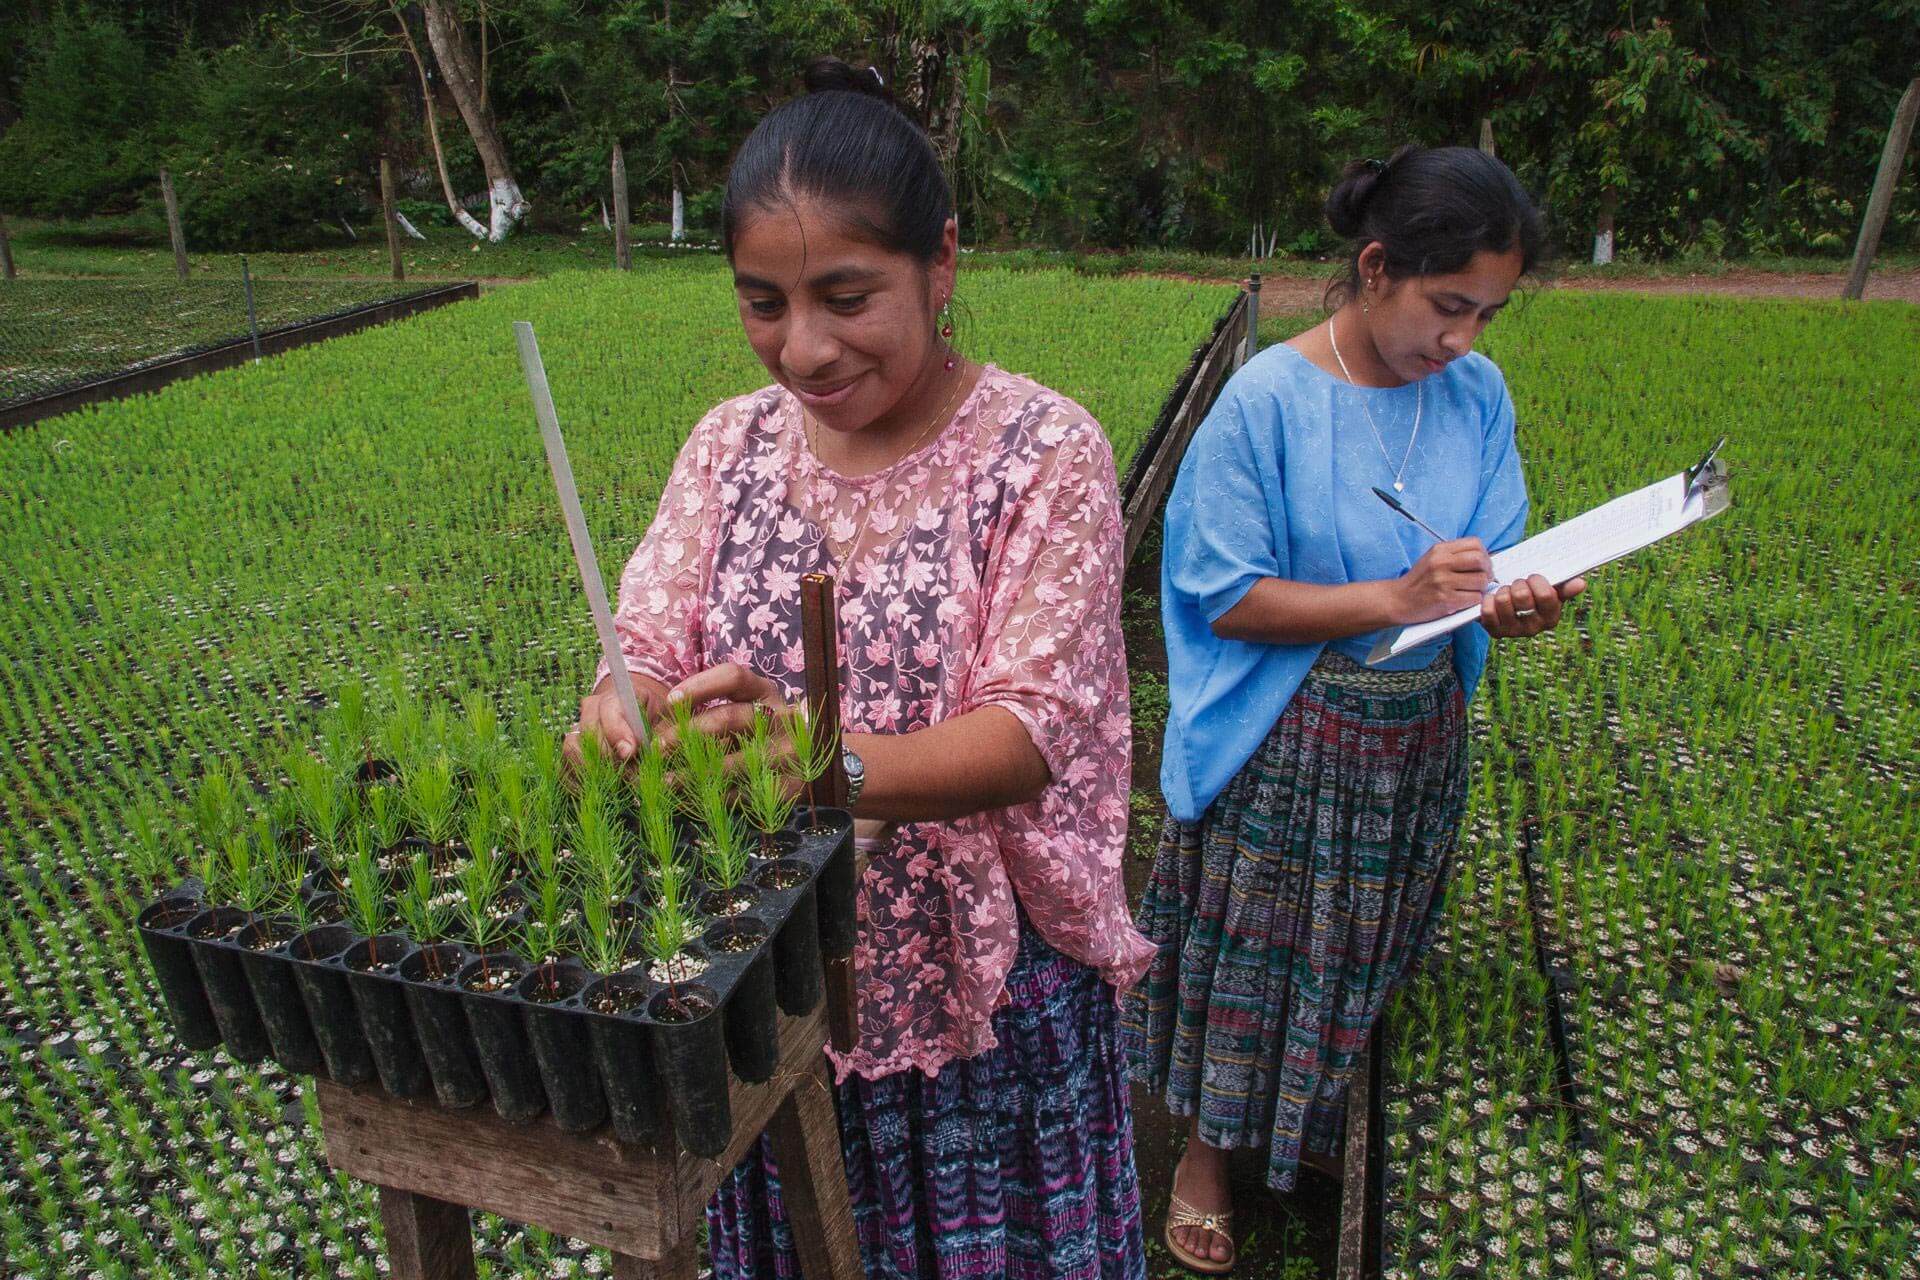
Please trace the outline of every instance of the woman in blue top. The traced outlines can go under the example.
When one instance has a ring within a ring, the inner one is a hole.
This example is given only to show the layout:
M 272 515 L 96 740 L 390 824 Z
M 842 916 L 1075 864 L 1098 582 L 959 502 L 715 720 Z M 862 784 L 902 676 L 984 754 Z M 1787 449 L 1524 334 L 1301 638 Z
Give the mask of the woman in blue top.
M 1521 539 L 1528 510 L 1509 396 L 1498 368 L 1470 347 L 1543 251 L 1542 221 L 1508 168 L 1478 150 L 1404 148 L 1389 161 L 1354 164 L 1327 202 L 1329 223 L 1352 243 L 1348 272 L 1329 292 L 1329 320 L 1256 357 L 1233 377 L 1192 441 L 1166 508 L 1162 588 L 1172 699 L 1161 775 L 1169 818 L 1136 922 L 1158 948 L 1148 976 L 1127 995 L 1122 1028 L 1135 1075 L 1193 1121 L 1168 1220 L 1168 1246 L 1192 1270 L 1222 1272 L 1232 1264 L 1226 1150 L 1266 1144 L 1268 1185 L 1290 1191 L 1299 1161 L 1327 1165 L 1340 1148 L 1346 1080 L 1388 995 L 1431 944 L 1467 788 L 1465 712 L 1493 638 L 1532 636 L 1553 627 L 1581 580 L 1556 588 L 1538 577 L 1489 590 L 1489 553 Z M 1473 605 L 1481 620 L 1374 666 L 1364 665 L 1376 638 L 1398 626 L 1442 617 Z M 1378 486 L 1449 538 L 1439 542 L 1374 495 Z

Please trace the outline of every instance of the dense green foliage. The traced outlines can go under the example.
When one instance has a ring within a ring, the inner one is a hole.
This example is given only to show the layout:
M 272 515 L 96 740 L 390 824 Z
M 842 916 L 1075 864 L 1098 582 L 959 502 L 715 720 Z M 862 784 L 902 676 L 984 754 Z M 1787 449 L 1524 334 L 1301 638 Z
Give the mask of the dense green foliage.
M 1401 142 L 1472 143 L 1489 117 L 1500 153 L 1546 203 L 1565 246 L 1583 248 L 1607 192 L 1616 200 L 1622 249 L 1645 256 L 1841 252 L 1851 241 L 1896 98 L 1920 59 L 1920 5 L 1914 0 L 1847 0 L 1822 6 L 1586 3 L 1509 0 L 1463 8 L 1374 0 L 1339 5 L 1185 0 L 920 0 L 913 4 L 775 0 L 495 0 L 463 6 L 471 43 L 486 54 L 488 100 L 537 218 L 556 228 L 600 217 L 611 141 L 623 141 L 640 216 L 664 221 L 672 185 L 683 187 L 695 225 L 711 221 L 726 159 L 761 111 L 793 90 L 799 67 L 821 52 L 875 64 L 928 128 L 955 181 L 970 241 L 1243 250 L 1256 227 L 1281 250 L 1326 247 L 1318 203 L 1343 162 Z M 0 167 L 10 212 L 70 216 L 152 202 L 155 170 L 173 165 L 200 244 L 278 245 L 333 233 L 336 217 L 370 207 L 377 150 L 398 155 L 411 198 L 440 202 L 407 35 L 437 76 L 415 4 L 403 33 L 391 9 L 367 1 L 199 3 L 31 6 L 0 21 Z M 455 189 L 465 199 L 483 187 L 480 165 L 449 97 L 435 94 Z M 1887 246 L 1913 245 L 1920 216 L 1910 193 L 1897 200 Z

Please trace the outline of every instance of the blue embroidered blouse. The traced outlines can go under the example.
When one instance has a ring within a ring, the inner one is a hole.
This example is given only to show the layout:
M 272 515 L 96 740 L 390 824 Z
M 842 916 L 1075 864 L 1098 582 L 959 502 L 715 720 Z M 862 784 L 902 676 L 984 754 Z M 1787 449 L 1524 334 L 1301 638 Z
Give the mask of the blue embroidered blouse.
M 1529 506 L 1516 445 L 1514 407 L 1499 369 L 1474 352 L 1421 381 L 1394 388 L 1355 387 L 1322 370 L 1290 345 L 1276 344 L 1246 364 L 1228 383 L 1187 449 L 1165 515 L 1162 586 L 1171 704 L 1160 776 L 1172 816 L 1195 822 L 1263 742 L 1324 646 L 1269 644 L 1219 638 L 1210 629 L 1263 577 L 1329 584 L 1396 578 L 1408 571 L 1433 541 L 1429 535 L 1378 500 L 1371 487 L 1391 488 L 1404 455 L 1402 504 L 1449 537 L 1477 536 L 1493 551 L 1517 543 L 1524 531 Z M 1392 668 L 1424 668 L 1449 644 L 1465 695 L 1473 696 L 1491 640 L 1478 622 L 1380 665 Z M 1332 642 L 1337 651 L 1363 662 L 1379 632 Z M 1417 398 L 1422 400 L 1417 438 L 1413 436 Z

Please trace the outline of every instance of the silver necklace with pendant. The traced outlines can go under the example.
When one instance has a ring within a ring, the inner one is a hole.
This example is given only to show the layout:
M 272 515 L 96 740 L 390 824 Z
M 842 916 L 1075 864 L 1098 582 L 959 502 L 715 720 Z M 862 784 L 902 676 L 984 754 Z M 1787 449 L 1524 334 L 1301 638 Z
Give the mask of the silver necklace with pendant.
M 1416 411 L 1407 449 L 1393 479 L 1393 487 L 1397 493 L 1404 490 L 1403 474 L 1416 442 L 1422 414 L 1424 385 L 1416 382 Z M 1361 404 L 1371 431 L 1385 462 L 1392 466 L 1391 456 L 1386 449 L 1366 399 L 1362 397 Z M 1348 370 L 1338 347 L 1334 324 L 1330 319 L 1328 326 L 1329 341 L 1342 373 L 1350 384 L 1360 390 L 1359 385 Z

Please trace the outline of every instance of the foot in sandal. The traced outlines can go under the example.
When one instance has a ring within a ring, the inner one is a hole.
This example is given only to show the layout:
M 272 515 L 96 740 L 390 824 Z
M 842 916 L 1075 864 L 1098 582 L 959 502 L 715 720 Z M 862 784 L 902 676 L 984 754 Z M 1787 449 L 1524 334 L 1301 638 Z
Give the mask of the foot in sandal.
M 1196 1136 L 1191 1137 L 1174 1174 L 1174 1184 L 1165 1235 L 1169 1250 L 1183 1266 L 1205 1275 L 1226 1274 L 1232 1267 L 1236 1252 L 1231 1233 L 1231 1199 L 1226 1152 L 1206 1145 Z

